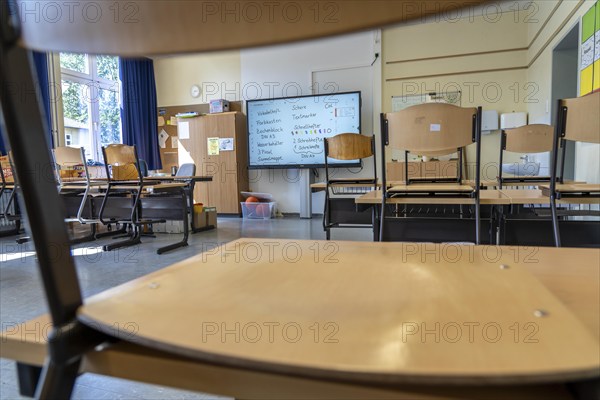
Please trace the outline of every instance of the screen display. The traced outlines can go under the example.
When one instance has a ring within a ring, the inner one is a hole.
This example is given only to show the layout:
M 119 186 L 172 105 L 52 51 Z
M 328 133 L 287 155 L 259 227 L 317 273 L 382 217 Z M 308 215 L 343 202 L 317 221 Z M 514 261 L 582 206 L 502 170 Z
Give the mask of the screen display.
M 360 134 L 361 120 L 361 101 L 360 92 L 345 93 L 271 99 L 252 100 L 247 102 L 249 168 L 315 168 L 324 166 L 324 150 L 323 139 L 342 133 L 351 133 Z M 327 163 L 331 166 L 360 166 L 360 160 L 335 160 L 330 158 Z

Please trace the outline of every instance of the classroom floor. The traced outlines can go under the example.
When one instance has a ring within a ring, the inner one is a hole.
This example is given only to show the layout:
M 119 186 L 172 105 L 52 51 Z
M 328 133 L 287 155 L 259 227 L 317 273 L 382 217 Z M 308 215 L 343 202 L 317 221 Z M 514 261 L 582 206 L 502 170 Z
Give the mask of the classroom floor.
M 82 293 L 87 297 L 162 268 L 223 243 L 242 237 L 301 239 L 325 239 L 321 218 L 317 216 L 310 220 L 291 217 L 269 220 L 244 220 L 240 218 L 219 218 L 217 230 L 190 235 L 189 246 L 158 256 L 155 249 L 179 239 L 179 235 L 157 234 L 157 238 L 142 238 L 143 245 L 107 252 L 100 251 L 102 245 L 112 240 L 106 239 L 76 246 L 75 253 Z M 36 266 L 32 243 L 17 245 L 12 237 L 0 239 L 0 321 L 3 330 L 12 324 L 28 320 L 47 312 L 46 304 Z M 89 374 L 78 379 L 73 398 L 80 399 L 216 399 L 218 396 L 189 392 Z M 20 399 L 14 362 L 0 359 L 0 399 Z M 332 231 L 332 239 L 371 241 L 373 236 L 370 229 L 337 229 Z

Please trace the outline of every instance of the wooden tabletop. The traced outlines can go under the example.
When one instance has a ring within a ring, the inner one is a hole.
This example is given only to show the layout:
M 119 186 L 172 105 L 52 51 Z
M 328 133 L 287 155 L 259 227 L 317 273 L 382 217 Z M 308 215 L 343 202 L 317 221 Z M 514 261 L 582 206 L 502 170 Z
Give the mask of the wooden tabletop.
M 524 205 L 527 204 L 550 204 L 550 197 L 544 193 L 543 190 L 537 189 L 502 189 L 501 192 L 506 196 L 510 198 L 512 204 Z M 575 198 L 563 198 L 557 201 L 558 204 L 597 204 L 600 202 L 600 198 L 594 197 L 587 198 L 583 197 L 579 197 Z M 479 192 L 483 193 L 484 191 Z
M 531 400 L 573 400 L 566 386 L 560 383 L 532 385 L 485 386 L 435 385 L 360 386 L 344 383 L 294 377 L 237 368 L 223 367 L 197 361 L 126 342 L 119 342 L 111 345 L 103 346 L 102 350 L 88 352 L 83 358 L 81 373 L 91 373 L 206 393 L 212 393 L 242 399 L 281 400 L 339 400 L 457 400 L 504 400 L 508 399 Z M 47 356 L 47 337 L 51 324 L 49 316 L 44 315 L 26 322 L 17 324 L 4 324 L 5 330 L 0 333 L 0 357 L 10 359 L 33 366 L 43 366 Z
M 560 192 L 600 192 L 600 184 L 576 183 L 567 183 L 563 184 L 556 184 L 556 190 Z M 541 185 L 541 189 L 550 189 L 550 184 Z
M 474 204 L 474 199 L 466 197 L 459 198 L 455 198 L 436 196 L 422 197 L 398 197 L 387 199 L 387 204 L 462 204 L 467 205 Z M 510 198 L 501 191 L 497 190 L 482 190 L 480 193 L 480 204 L 503 205 L 511 204 Z M 355 202 L 358 204 L 381 204 L 382 198 L 382 192 L 378 190 L 376 191 L 372 191 L 356 198 Z
M 554 296 L 525 269 L 524 264 L 543 258 L 550 268 L 564 268 L 574 261 L 598 267 L 599 250 L 540 249 L 534 258 L 517 255 L 512 248 L 494 248 L 491 255 L 489 246 L 439 245 L 434 256 L 425 244 L 299 241 L 264 239 L 241 239 L 216 249 L 92 297 L 79 311 L 79 318 L 85 323 L 127 340 L 154 348 L 217 364 L 322 379 L 336 379 L 358 383 L 517 383 L 572 379 L 597 376 L 600 365 L 600 348 L 596 337 Z M 133 338 L 113 328 L 135 321 L 137 331 Z M 473 340 L 469 340 L 467 326 L 474 326 Z M 519 333 L 516 341 L 511 328 Z M 561 250 L 570 257 L 559 257 Z
M 202 181 L 212 181 L 212 176 L 147 176 L 149 177 L 144 177 L 144 180 L 152 180 L 171 181 L 176 180 L 189 181 L 193 181 L 197 182 Z
M 540 182 L 525 183 L 521 182 L 504 182 L 503 185 L 505 187 L 530 186 L 539 186 Z M 484 188 L 495 187 L 499 186 L 498 180 L 481 180 L 480 183 L 480 187 Z M 325 182 L 319 182 L 309 185 L 313 192 L 317 192 L 323 190 L 327 187 Z M 405 181 L 388 181 L 388 186 L 401 185 L 405 184 Z M 471 186 L 475 184 L 474 180 L 463 180 L 463 184 Z M 381 185 L 381 181 L 377 185 L 379 188 Z M 347 185 L 350 186 L 350 184 Z

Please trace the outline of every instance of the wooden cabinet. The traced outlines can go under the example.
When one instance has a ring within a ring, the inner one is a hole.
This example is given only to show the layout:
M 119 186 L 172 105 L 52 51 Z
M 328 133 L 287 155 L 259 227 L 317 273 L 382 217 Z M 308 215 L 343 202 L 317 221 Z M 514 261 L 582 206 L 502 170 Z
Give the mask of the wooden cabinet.
M 179 142 L 181 147 L 179 151 L 179 165 L 189 162 L 189 156 L 196 165 L 197 175 L 212 176 L 214 181 L 197 183 L 194 195 L 195 202 L 200 202 L 208 206 L 215 206 L 219 214 L 241 214 L 240 203 L 241 199 L 240 192 L 248 190 L 247 151 L 247 132 L 245 116 L 240 112 L 226 112 L 228 113 L 210 114 L 194 118 L 188 118 L 178 119 Z M 231 139 L 233 142 L 233 150 L 219 150 L 219 154 L 209 154 L 208 138 Z M 181 123 L 189 125 L 189 139 L 181 139 Z

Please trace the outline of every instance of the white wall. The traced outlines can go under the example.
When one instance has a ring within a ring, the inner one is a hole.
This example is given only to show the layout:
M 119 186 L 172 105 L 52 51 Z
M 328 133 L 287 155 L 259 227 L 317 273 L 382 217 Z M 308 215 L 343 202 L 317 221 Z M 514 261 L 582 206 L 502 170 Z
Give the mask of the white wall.
M 370 31 L 326 39 L 266 48 L 241 50 L 241 91 L 243 100 L 263 98 L 330 93 L 323 87 L 312 87 L 313 72 L 341 68 L 368 66 L 373 62 L 376 53 L 381 53 L 379 46 L 380 31 Z M 250 173 L 250 187 L 252 191 L 272 193 L 278 203 L 280 211 L 287 213 L 297 213 L 300 209 L 300 192 L 299 173 L 310 173 L 306 170 L 257 170 Z M 381 109 L 381 66 L 379 58 L 373 66 L 372 82 L 373 92 L 372 98 L 362 98 L 363 102 L 373 102 L 373 126 L 376 131 L 379 124 L 378 120 Z M 313 213 L 322 213 L 323 201 L 322 194 L 315 194 L 313 198 Z M 344 88 L 344 92 L 352 88 Z

